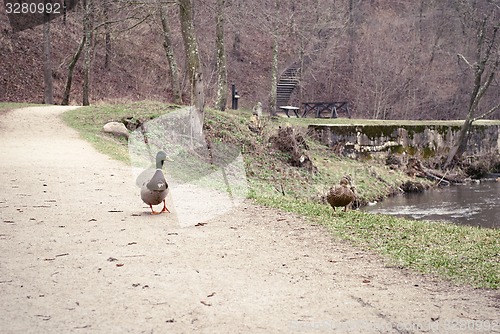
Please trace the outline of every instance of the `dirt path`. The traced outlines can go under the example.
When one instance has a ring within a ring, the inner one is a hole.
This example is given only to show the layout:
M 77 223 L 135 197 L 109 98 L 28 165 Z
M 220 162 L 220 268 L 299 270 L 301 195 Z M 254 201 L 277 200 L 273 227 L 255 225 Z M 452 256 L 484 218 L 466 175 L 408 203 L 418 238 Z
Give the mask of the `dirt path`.
M 322 227 L 312 225 L 293 215 L 259 207 L 247 202 L 239 208 L 201 226 L 182 228 L 171 222 L 168 215 L 150 216 L 131 180 L 129 167 L 98 153 L 58 119 L 64 107 L 42 107 L 16 110 L 0 117 L 0 333 L 130 332 L 135 333 L 252 333 L 329 332 L 344 333 L 499 332 L 499 291 L 486 291 L 454 286 L 401 270 L 388 268 L 375 256 L 331 239 Z

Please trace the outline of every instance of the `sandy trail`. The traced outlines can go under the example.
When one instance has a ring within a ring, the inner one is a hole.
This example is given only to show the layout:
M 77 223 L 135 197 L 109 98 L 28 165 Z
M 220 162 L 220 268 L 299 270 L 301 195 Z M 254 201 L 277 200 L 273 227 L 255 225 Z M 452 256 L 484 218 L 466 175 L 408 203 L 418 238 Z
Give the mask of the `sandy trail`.
M 167 215 L 151 216 L 140 199 L 138 190 L 131 181 L 129 168 L 97 152 L 58 118 L 66 107 L 38 107 L 15 110 L 0 116 L 0 333 L 130 332 L 135 333 L 285 333 L 297 332 L 374 333 L 452 333 L 499 332 L 499 292 L 460 287 L 402 270 L 386 267 L 378 257 L 332 239 L 321 226 L 311 225 L 294 215 L 256 206 L 250 202 L 201 226 L 181 228 Z

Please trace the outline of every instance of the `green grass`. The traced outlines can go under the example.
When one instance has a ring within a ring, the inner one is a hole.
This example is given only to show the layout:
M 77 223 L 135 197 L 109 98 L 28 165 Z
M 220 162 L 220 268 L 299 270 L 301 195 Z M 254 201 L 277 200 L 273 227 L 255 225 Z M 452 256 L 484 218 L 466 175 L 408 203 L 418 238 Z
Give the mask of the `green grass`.
M 253 195 L 253 198 L 260 204 L 309 217 L 311 221 L 322 224 L 328 228 L 334 236 L 347 241 L 358 247 L 371 250 L 386 257 L 387 265 L 399 268 L 407 268 L 445 278 L 459 284 L 468 284 L 475 287 L 496 289 L 500 288 L 500 230 L 489 229 L 438 222 L 410 220 L 391 216 L 371 214 L 359 211 L 353 211 L 333 213 L 330 207 L 325 205 L 308 201 L 299 201 L 283 197 L 266 197 Z
M 36 104 L 26 103 L 20 103 L 4 102 L 0 102 L 0 112 L 4 112 L 15 109 L 25 107 L 32 106 L 36 106 Z
M 123 118 L 129 117 L 145 119 L 153 119 L 170 111 L 174 110 L 179 107 L 172 105 L 166 105 L 158 102 L 150 101 L 141 102 L 126 104 L 100 104 L 92 106 L 80 108 L 66 112 L 62 116 L 64 121 L 69 125 L 78 130 L 83 138 L 88 141 L 99 151 L 112 157 L 117 160 L 129 163 L 129 157 L 126 139 L 119 139 L 105 133 L 101 130 L 104 124 L 111 121 L 116 121 L 120 122 Z
M 303 215 L 313 222 L 324 224 L 335 238 L 346 240 L 359 247 L 371 250 L 385 257 L 388 265 L 416 270 L 420 272 L 434 274 L 460 284 L 469 284 L 475 287 L 499 289 L 500 283 L 500 230 L 462 226 L 438 222 L 416 221 L 355 211 L 333 213 L 332 209 L 319 201 L 320 196 L 344 174 L 349 173 L 353 176 L 361 202 L 367 202 L 382 198 L 398 191 L 398 187 L 404 182 L 412 179 L 400 171 L 395 171 L 373 161 L 363 162 L 337 156 L 326 147 L 308 138 L 306 134 L 307 125 L 319 120 L 284 118 L 264 121 L 261 136 L 249 130 L 250 111 L 234 111 L 222 112 L 207 110 L 205 122 L 206 136 L 214 142 L 230 143 L 238 146 L 244 155 L 248 183 L 250 187 L 250 197 L 259 204 Z M 102 133 L 102 125 L 111 120 L 119 121 L 125 117 L 150 119 L 174 110 L 178 107 L 150 101 L 128 104 L 100 105 L 72 110 L 63 115 L 64 120 L 74 127 L 99 150 L 119 160 L 128 162 L 128 152 L 125 141 L 115 139 Z M 278 126 L 285 126 L 290 124 L 305 135 L 309 148 L 306 152 L 318 169 L 317 173 L 311 173 L 304 169 L 291 166 L 287 161 L 289 156 L 284 152 L 275 151 L 268 140 Z M 327 122 L 349 122 L 353 120 L 339 119 L 335 120 L 320 120 Z
M 422 272 L 435 274 L 449 278 L 457 282 L 470 284 L 477 287 L 498 288 L 500 281 L 500 242 L 500 231 L 455 225 L 448 223 L 406 220 L 394 217 L 356 212 L 349 212 L 345 219 L 336 222 L 326 221 L 329 228 L 341 237 L 385 255 L 390 259 L 390 264 L 398 267 L 415 269 Z

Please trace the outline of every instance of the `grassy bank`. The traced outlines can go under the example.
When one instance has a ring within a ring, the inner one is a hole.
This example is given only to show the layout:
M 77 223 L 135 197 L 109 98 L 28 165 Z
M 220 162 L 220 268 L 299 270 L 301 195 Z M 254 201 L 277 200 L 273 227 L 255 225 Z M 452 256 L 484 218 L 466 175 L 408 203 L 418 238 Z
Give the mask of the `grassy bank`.
M 292 202 L 276 198 L 257 198 L 257 203 L 287 211 L 299 213 L 312 219 L 313 221 L 327 226 L 334 236 L 347 240 L 359 247 L 372 250 L 384 256 L 387 261 L 387 265 L 400 268 L 408 268 L 445 278 L 459 284 L 469 284 L 476 287 L 498 289 L 500 281 L 500 246 L 499 241 L 500 231 L 467 226 L 463 226 L 440 222 L 416 221 L 390 216 L 369 214 L 359 211 L 350 211 L 333 214 L 331 210 L 323 205 L 307 202 Z
M 312 120 L 288 119 L 264 120 L 259 131 L 251 131 L 250 111 L 231 111 L 224 113 L 208 110 L 205 119 L 206 134 L 211 140 L 237 144 L 243 153 L 250 191 L 250 197 L 260 204 L 300 214 L 326 226 L 334 237 L 350 241 L 356 246 L 376 251 L 386 257 L 389 265 L 414 269 L 426 273 L 436 274 L 458 283 L 466 283 L 477 287 L 498 288 L 500 284 L 500 231 L 434 222 L 421 222 L 354 211 L 333 213 L 332 209 L 318 200 L 331 185 L 337 184 L 342 175 L 349 173 L 354 180 L 361 202 L 367 202 L 379 199 L 399 191 L 399 186 L 406 181 L 418 181 L 401 172 L 373 162 L 365 163 L 337 156 L 328 148 L 319 144 L 307 136 L 307 126 Z M 126 117 L 148 120 L 178 108 L 153 101 L 119 105 L 100 105 L 69 111 L 63 115 L 64 120 L 76 129 L 99 150 L 119 160 L 128 162 L 128 152 L 125 141 L 113 138 L 102 133 L 102 125 L 109 121 L 119 121 Z M 290 155 L 277 149 L 270 142 L 269 138 L 276 134 L 278 127 L 284 127 L 291 124 L 295 127 L 294 131 L 304 139 L 304 152 L 312 161 L 316 169 L 312 172 L 306 168 L 294 167 L 289 163 Z M 330 120 L 327 122 L 365 122 L 362 120 Z
M 31 106 L 35 106 L 35 104 L 25 103 L 18 103 L 4 102 L 0 102 L 0 112 L 5 112 L 14 109 Z

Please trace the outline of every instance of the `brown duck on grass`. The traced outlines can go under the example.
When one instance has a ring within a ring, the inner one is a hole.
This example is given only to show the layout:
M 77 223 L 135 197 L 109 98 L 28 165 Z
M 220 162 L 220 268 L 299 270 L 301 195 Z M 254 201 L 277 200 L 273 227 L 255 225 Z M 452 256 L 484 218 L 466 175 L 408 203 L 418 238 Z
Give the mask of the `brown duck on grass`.
M 344 207 L 344 211 L 346 211 L 349 204 L 355 200 L 356 196 L 354 189 L 354 186 L 352 186 L 352 178 L 348 175 L 346 175 L 341 178 L 339 186 L 335 186 L 330 189 L 326 197 L 327 201 L 332 207 L 335 212 L 335 207 Z

